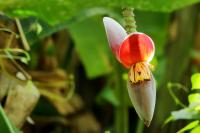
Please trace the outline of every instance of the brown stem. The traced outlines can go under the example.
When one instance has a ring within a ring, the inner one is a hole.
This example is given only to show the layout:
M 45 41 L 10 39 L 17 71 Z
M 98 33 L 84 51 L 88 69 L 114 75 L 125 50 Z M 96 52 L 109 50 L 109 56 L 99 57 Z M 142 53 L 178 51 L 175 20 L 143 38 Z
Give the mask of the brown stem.
M 23 45 L 25 50 L 29 51 L 30 49 L 30 47 L 26 38 L 22 27 L 19 19 L 17 18 L 15 18 L 16 24 L 21 38 L 22 42 Z

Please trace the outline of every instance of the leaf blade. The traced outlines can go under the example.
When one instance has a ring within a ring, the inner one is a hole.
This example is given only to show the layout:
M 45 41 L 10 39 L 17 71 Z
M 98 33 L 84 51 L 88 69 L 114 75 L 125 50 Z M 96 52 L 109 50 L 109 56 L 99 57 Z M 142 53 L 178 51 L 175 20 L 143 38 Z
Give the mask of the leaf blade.
M 10 0 L 8 1 L 1 1 L 0 4 L 0 10 L 7 14 L 7 15 L 16 17 L 25 17 L 34 16 L 42 19 L 43 20 L 52 24 L 54 24 L 65 21 L 76 14 L 79 10 L 83 10 L 87 8 L 96 7 L 106 7 L 110 8 L 115 7 L 121 7 L 125 5 L 128 5 L 135 8 L 136 9 L 145 11 L 166 12 L 170 12 L 199 2 L 200 0 L 167 0 L 169 1 L 161 0 L 147 0 L 149 1 L 140 0 L 134 1 L 130 0 L 126 0 L 122 1 L 116 0 L 110 1 L 106 0 L 93 1 L 95 0 L 77 0 L 76 2 L 68 1 L 48 0 L 49 1 L 44 0 L 40 0 L 40 2 L 32 0 L 26 1 L 28 0 Z
M 199 124 L 199 120 L 197 120 L 192 122 L 191 122 L 187 125 L 178 131 L 177 133 L 182 133 L 186 131 L 190 130 L 197 126 Z
M 81 22 L 82 23 L 77 23 L 69 27 L 69 32 L 70 30 L 71 35 L 75 42 L 75 47 L 84 66 L 86 70 L 88 78 L 94 78 L 98 76 L 101 76 L 110 72 L 111 72 L 112 68 L 109 61 L 108 45 L 107 42 L 105 35 L 104 36 L 103 24 L 101 24 L 101 18 L 91 18 L 86 20 Z
M 0 132 L 5 133 L 20 133 L 20 131 L 19 131 L 15 128 L 13 126 L 10 122 L 5 113 L 3 110 L 2 106 L 0 104 L 0 126 L 1 124 Z

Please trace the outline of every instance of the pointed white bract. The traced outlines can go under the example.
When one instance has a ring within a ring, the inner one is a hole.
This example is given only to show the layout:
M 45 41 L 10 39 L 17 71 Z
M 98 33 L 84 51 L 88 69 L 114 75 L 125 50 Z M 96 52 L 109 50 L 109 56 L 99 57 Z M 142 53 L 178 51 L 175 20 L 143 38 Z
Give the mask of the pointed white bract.
M 152 74 L 151 75 L 151 80 L 147 81 L 145 81 L 138 83 L 135 84 L 130 81 L 127 82 L 127 84 L 129 95 L 131 99 L 131 101 L 135 109 L 141 120 L 143 120 L 145 125 L 148 126 L 149 126 L 153 117 L 155 107 L 156 97 L 156 86 L 154 78 Z
M 121 60 L 118 58 L 118 54 L 119 46 L 120 46 L 127 35 L 127 34 L 124 28 L 117 22 L 111 18 L 109 17 L 105 17 L 104 16 L 103 21 L 105 28 L 109 44 L 113 52 L 119 61 Z

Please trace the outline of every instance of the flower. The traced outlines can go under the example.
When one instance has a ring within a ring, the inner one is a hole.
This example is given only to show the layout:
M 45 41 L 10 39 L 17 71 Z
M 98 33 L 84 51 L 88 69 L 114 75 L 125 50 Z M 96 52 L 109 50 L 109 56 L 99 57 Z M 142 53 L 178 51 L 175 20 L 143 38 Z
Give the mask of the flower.
M 144 121 L 145 125 L 149 126 L 153 116 L 155 106 L 156 96 L 156 87 L 154 78 L 149 68 L 149 63 L 152 59 L 154 55 L 155 51 L 154 43 L 152 39 L 147 35 L 143 33 L 137 32 L 132 33 L 128 35 L 122 26 L 117 22 L 111 18 L 107 17 L 103 17 L 103 22 L 105 27 L 106 33 L 108 39 L 109 45 L 118 61 L 126 68 L 130 69 L 129 72 L 129 79 L 127 82 L 127 86 L 130 98 L 136 111 L 140 118 Z

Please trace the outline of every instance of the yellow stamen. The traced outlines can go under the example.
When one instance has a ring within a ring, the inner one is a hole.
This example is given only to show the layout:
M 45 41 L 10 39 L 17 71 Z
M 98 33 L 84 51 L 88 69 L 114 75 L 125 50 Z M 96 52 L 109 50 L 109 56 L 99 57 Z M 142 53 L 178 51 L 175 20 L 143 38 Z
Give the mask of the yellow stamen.
M 136 83 L 141 82 L 145 80 L 150 80 L 151 76 L 151 74 L 148 64 L 144 62 L 139 62 L 131 66 L 131 68 L 129 72 L 129 77 L 132 83 Z

